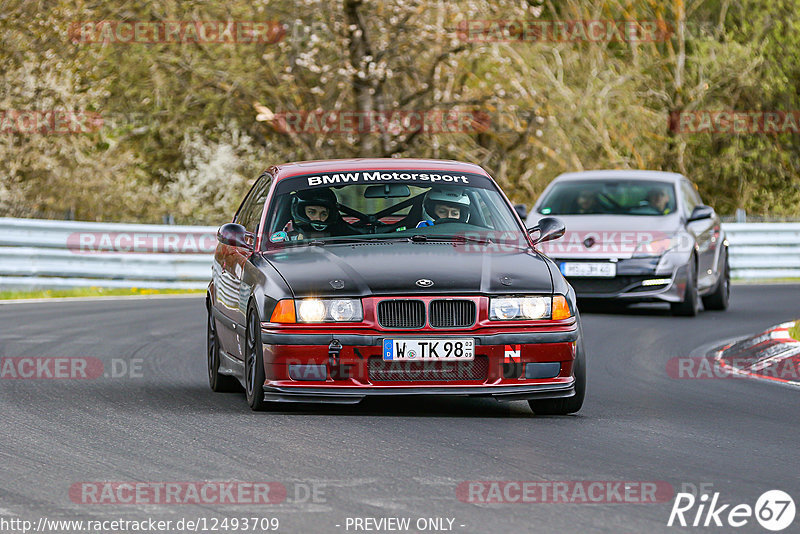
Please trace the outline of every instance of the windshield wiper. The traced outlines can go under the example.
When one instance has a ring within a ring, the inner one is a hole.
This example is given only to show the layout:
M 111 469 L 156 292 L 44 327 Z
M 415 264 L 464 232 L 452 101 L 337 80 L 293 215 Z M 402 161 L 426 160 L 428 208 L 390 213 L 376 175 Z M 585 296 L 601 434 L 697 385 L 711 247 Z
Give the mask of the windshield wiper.
M 367 241 L 377 241 L 375 242 L 394 241 L 400 239 L 405 239 L 400 236 L 392 237 L 374 237 L 369 234 L 358 236 L 345 236 L 328 238 L 325 242 L 329 244 L 342 243 L 359 243 Z
M 424 234 L 415 234 L 409 237 L 412 242 L 425 242 L 429 241 L 433 242 L 454 241 L 467 241 L 482 244 L 490 244 L 494 242 L 487 238 L 482 238 L 473 236 L 459 235 Z
M 365 235 L 363 236 L 345 236 L 326 238 L 313 238 L 294 241 L 281 242 L 285 246 L 322 246 L 336 244 L 361 243 L 365 241 L 378 241 L 389 240 L 381 238 L 375 239 Z
M 518 250 L 527 250 L 529 247 L 524 244 L 501 240 L 496 241 L 488 237 L 473 236 L 467 235 L 453 235 L 431 234 L 415 234 L 410 237 L 411 242 L 468 242 L 483 245 L 490 245 L 494 246 L 500 250 L 507 248 L 512 248 Z

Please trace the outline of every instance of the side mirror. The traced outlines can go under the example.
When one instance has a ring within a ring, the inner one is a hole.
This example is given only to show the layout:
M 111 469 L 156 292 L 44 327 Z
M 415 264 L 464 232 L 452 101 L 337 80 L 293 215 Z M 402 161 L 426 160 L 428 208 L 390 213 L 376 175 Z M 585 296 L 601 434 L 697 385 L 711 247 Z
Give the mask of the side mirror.
M 703 205 L 696 205 L 686 222 L 691 222 L 711 218 L 713 217 L 715 213 L 713 208 L 709 206 Z
M 528 213 L 527 208 L 525 204 L 515 204 L 514 209 L 520 218 L 524 222 L 528 215 Z
M 218 229 L 217 236 L 218 241 L 223 244 L 252 250 L 254 249 L 253 239 L 254 235 L 246 230 L 244 226 L 236 223 L 228 223 L 223 225 Z
M 566 229 L 565 224 L 561 219 L 554 217 L 542 217 L 534 227 L 528 229 L 529 234 L 535 231 L 539 231 L 539 237 L 533 240 L 535 244 L 557 239 L 563 236 Z

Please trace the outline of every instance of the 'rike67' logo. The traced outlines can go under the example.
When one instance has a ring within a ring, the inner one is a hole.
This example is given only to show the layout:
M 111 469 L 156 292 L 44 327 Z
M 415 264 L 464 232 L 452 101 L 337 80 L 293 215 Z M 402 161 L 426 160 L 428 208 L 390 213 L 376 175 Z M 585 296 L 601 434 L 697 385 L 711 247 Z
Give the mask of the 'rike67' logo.
M 672 526 L 677 521 L 677 525 L 684 527 L 689 526 L 697 527 L 722 526 L 726 523 L 730 526 L 736 528 L 746 525 L 754 515 L 758 523 L 764 528 L 771 531 L 780 531 L 786 529 L 794 520 L 796 512 L 795 504 L 791 496 L 780 490 L 771 490 L 762 494 L 757 500 L 754 507 L 747 504 L 739 504 L 732 507 L 728 504 L 718 504 L 720 493 L 716 491 L 710 499 L 708 494 L 702 494 L 697 500 L 692 493 L 677 493 L 667 525 Z M 691 511 L 697 505 L 696 511 Z

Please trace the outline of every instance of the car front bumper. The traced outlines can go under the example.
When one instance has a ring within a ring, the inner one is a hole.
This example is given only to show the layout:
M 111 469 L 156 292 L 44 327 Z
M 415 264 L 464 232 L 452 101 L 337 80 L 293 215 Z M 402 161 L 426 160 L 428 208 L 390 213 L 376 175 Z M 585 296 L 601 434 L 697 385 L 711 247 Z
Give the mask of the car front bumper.
M 688 263 L 666 268 L 658 266 L 658 258 L 643 258 L 641 259 L 621 259 L 616 262 L 616 276 L 610 278 L 566 277 L 568 282 L 572 285 L 578 298 L 584 300 L 601 300 L 613 299 L 629 302 L 679 302 L 683 300 L 689 272 Z M 552 259 L 559 267 L 563 261 L 609 261 L 597 259 Z M 647 285 L 654 281 L 663 281 L 655 285 Z
M 265 400 L 283 402 L 310 402 L 344 404 L 355 404 L 368 397 L 419 395 L 434 395 L 481 397 L 491 397 L 499 401 L 526 400 L 530 399 L 571 397 L 575 394 L 574 379 L 570 379 L 556 383 L 532 384 L 505 386 L 425 386 L 409 387 L 405 386 L 383 387 L 309 387 L 264 385 Z
M 363 398 L 411 395 L 490 397 L 500 401 L 569 397 L 575 395 L 574 362 L 579 333 L 576 323 L 569 328 L 558 331 L 477 333 L 468 331 L 439 332 L 309 333 L 262 332 L 263 353 L 266 380 L 263 387 L 265 400 L 281 402 L 312 402 L 350 404 L 360 402 Z M 386 362 L 382 360 L 383 338 L 473 338 L 475 342 L 475 360 L 467 362 L 418 361 Z M 517 358 L 506 359 L 507 350 L 519 351 Z

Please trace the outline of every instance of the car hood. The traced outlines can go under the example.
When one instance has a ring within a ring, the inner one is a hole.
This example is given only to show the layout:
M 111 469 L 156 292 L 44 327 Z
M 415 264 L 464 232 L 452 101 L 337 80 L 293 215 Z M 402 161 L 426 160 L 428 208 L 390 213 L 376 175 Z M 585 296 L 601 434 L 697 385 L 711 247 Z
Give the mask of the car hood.
M 264 252 L 262 256 L 277 269 L 289 285 L 295 297 L 316 296 L 358 296 L 431 293 L 442 294 L 551 293 L 553 286 L 549 269 L 544 259 L 530 250 L 497 251 L 491 246 L 434 242 L 422 243 L 388 242 L 368 242 L 357 244 L 289 247 L 279 250 Z M 416 282 L 423 279 L 433 281 L 433 286 L 426 288 L 419 287 Z
M 637 243 L 646 242 L 672 237 L 679 231 L 681 224 L 680 216 L 677 213 L 663 216 L 569 215 L 557 217 L 566 224 L 566 233 L 562 238 L 542 244 L 540 250 L 551 257 L 560 258 L 630 258 L 635 250 Z

